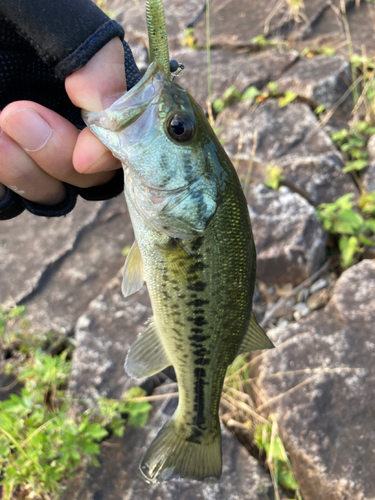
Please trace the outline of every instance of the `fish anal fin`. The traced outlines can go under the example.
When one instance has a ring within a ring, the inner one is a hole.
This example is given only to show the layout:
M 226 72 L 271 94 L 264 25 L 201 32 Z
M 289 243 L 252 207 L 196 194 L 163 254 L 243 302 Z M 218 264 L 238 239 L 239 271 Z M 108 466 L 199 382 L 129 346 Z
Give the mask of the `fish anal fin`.
M 259 325 L 252 311 L 248 328 L 246 333 L 243 339 L 237 354 L 240 354 L 258 350 L 266 349 L 270 349 L 275 347 L 261 327 Z
M 125 298 L 126 297 L 138 291 L 142 286 L 144 282 L 144 273 L 143 262 L 139 248 L 136 239 L 133 244 L 125 262 L 123 273 L 122 292 Z
M 125 363 L 125 371 L 133 378 L 140 379 L 151 376 L 171 365 L 171 363 L 163 346 L 158 333 L 156 329 L 155 324 L 152 318 L 150 318 L 147 328 L 138 336 L 136 340 L 130 348 Z
M 206 436 L 199 442 L 186 439 L 186 432 L 179 430 L 176 420 L 173 416 L 161 429 L 152 443 L 145 453 L 140 464 L 140 471 L 145 481 L 152 484 L 173 479 L 190 479 L 208 482 L 217 482 L 220 478 L 222 470 L 221 441 L 221 435 L 219 421 L 216 431 Z

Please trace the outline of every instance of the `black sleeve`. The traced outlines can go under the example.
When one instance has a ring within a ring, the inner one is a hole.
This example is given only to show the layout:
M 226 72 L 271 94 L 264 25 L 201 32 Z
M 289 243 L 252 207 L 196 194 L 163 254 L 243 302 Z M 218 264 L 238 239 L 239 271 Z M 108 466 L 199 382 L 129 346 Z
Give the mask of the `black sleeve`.
M 70 101 L 65 91 L 64 79 L 87 63 L 104 45 L 117 36 L 123 39 L 124 35 L 123 28 L 116 22 L 110 19 L 90 0 L 0 0 L 0 109 L 17 100 L 31 100 L 56 111 L 80 129 L 84 127 L 80 112 Z M 50 217 L 64 215 L 73 209 L 78 194 L 87 199 L 108 199 L 120 193 L 123 188 L 123 179 L 119 172 L 108 184 L 93 188 L 83 189 L 67 186 L 67 199 L 54 207 L 41 205 L 29 202 L 7 189 L 6 198 L 0 201 L 0 220 L 8 219 L 17 215 L 26 208 L 33 213 Z M 128 89 L 132 88 L 141 77 L 128 44 L 124 40 L 125 67 Z

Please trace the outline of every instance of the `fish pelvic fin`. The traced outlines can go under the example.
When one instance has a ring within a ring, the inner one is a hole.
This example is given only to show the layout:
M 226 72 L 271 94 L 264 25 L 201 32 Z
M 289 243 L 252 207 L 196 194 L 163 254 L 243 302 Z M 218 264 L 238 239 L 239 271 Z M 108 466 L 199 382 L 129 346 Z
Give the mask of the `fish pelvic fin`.
M 124 268 L 123 273 L 122 292 L 125 298 L 126 297 L 138 291 L 142 286 L 144 282 L 144 270 L 143 263 L 139 247 L 136 240 L 135 240 L 127 257 Z
M 150 484 L 166 481 L 173 479 L 188 479 L 207 482 L 216 482 L 220 479 L 222 470 L 221 437 L 220 424 L 218 420 L 217 425 L 218 430 L 203 437 L 202 441 L 198 442 L 197 439 L 187 438 L 185 434 L 181 430 L 179 431 L 176 420 L 173 416 L 162 428 L 143 456 L 139 468 L 142 476 L 145 481 Z
M 161 341 L 152 317 L 148 321 L 148 326 L 137 338 L 130 348 L 125 363 L 125 370 L 132 378 L 139 379 L 151 376 L 161 371 L 172 364 L 168 358 L 167 354 Z
M 263 330 L 259 325 L 252 311 L 248 328 L 240 346 L 239 350 L 237 354 L 247 353 L 253 351 L 265 349 L 270 349 L 275 347 L 274 345 Z

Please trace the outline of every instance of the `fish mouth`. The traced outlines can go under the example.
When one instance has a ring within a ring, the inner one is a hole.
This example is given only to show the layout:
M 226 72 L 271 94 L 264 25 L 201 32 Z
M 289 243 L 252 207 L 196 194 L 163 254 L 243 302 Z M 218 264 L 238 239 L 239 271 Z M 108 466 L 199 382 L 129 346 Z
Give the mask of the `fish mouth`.
M 82 118 L 91 131 L 106 145 L 111 149 L 113 142 L 112 133 L 117 133 L 123 130 L 135 122 L 154 101 L 157 100 L 162 90 L 167 78 L 161 69 L 160 63 L 152 62 L 142 78 L 132 89 L 125 93 L 107 109 L 96 112 L 90 112 L 82 109 Z M 111 136 L 111 141 L 107 138 Z

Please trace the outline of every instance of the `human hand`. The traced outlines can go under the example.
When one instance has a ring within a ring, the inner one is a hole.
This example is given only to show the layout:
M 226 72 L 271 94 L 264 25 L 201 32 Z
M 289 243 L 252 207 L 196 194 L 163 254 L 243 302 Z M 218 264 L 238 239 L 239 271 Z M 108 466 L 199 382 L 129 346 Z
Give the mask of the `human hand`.
M 26 101 L 17 101 L 6 106 L 0 113 L 0 126 L 3 132 L 0 136 L 0 201 L 5 195 L 5 185 L 28 200 L 45 205 L 54 205 L 64 200 L 66 194 L 63 182 L 79 187 L 90 187 L 107 183 L 114 175 L 114 171 L 121 166 L 119 161 L 115 159 L 106 147 L 86 128 L 80 132 L 67 120 L 55 112 L 34 102 Z M 65 81 L 66 90 L 70 99 L 76 106 L 91 111 L 98 111 L 104 109 L 114 102 L 126 89 L 123 46 L 119 38 L 114 38 L 101 49 L 85 66 L 68 77 Z

